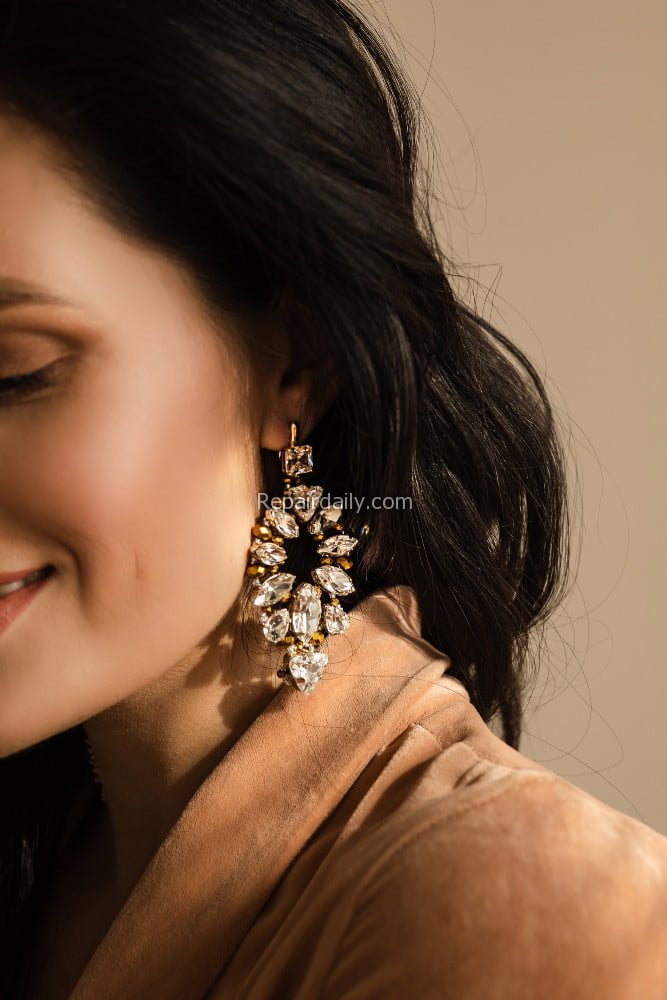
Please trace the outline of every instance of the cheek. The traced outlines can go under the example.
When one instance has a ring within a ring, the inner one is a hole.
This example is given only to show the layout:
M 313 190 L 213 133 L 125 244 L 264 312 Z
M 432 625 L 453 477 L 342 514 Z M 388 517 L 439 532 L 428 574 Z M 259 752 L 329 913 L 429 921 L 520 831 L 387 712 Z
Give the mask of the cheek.
M 31 549 L 60 570 L 23 621 L 18 619 L 1 650 L 0 673 L 5 670 L 1 692 L 10 681 L 17 706 L 28 705 L 37 723 L 54 732 L 102 710 L 158 676 L 190 651 L 230 609 L 242 586 L 256 499 L 250 466 L 251 451 L 236 401 L 230 397 L 205 404 L 198 395 L 175 399 L 172 391 L 162 399 L 129 392 L 124 400 L 83 399 L 49 422 L 42 415 L 39 430 L 31 435 L 30 459 L 11 458 L 18 475 L 11 508 L 20 516 L 19 535 L 32 538 Z

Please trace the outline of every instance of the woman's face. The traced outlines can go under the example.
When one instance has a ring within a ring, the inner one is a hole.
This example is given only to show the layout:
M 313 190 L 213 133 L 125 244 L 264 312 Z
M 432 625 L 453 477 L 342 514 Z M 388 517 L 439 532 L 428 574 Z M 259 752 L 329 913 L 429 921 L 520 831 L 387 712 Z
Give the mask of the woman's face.
M 10 602 L 0 597 L 0 754 L 6 755 L 83 721 L 148 683 L 192 650 L 232 607 L 242 588 L 250 528 L 256 512 L 258 433 L 251 432 L 249 378 L 225 330 L 215 329 L 184 270 L 150 248 L 128 240 L 84 202 L 50 159 L 48 143 L 9 118 L 0 118 L 0 379 L 33 371 L 55 362 L 52 384 L 20 399 L 0 394 L 0 581 L 6 575 L 53 565 L 56 571 L 7 625 L 2 617 Z M 31 291 L 63 302 L 22 302 L 15 293 Z

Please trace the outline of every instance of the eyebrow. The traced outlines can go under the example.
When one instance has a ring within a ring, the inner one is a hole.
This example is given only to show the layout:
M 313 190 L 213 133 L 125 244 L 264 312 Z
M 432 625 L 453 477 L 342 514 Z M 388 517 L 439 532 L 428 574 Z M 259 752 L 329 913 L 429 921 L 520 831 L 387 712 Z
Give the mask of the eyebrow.
M 22 305 L 33 304 L 55 305 L 71 307 L 78 307 L 74 303 L 54 294 L 44 287 L 19 279 L 0 277 L 0 310 Z

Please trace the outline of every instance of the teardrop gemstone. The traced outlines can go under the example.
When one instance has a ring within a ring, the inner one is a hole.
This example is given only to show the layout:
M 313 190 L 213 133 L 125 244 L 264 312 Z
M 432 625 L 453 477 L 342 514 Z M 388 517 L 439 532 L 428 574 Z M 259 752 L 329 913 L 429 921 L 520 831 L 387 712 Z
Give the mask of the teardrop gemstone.
M 297 517 L 300 521 L 307 522 L 314 516 L 323 493 L 323 488 L 319 486 L 296 485 L 289 488 L 288 493 L 293 502 L 293 508 Z
M 327 653 L 317 650 L 296 650 L 289 652 L 285 658 L 285 667 L 289 672 L 295 687 L 302 693 L 307 694 L 311 693 L 319 680 L 328 661 Z
M 265 637 L 269 642 L 276 643 L 280 642 L 288 632 L 290 621 L 289 612 L 287 608 L 280 608 L 267 615 L 263 622 L 263 633 Z
M 329 634 L 338 634 L 347 630 L 349 626 L 350 622 L 349 616 L 340 605 L 326 604 L 324 610 L 324 623 L 326 630 Z
M 322 517 L 324 525 L 332 525 L 338 522 L 342 513 L 343 508 L 339 505 L 320 506 L 320 516 Z

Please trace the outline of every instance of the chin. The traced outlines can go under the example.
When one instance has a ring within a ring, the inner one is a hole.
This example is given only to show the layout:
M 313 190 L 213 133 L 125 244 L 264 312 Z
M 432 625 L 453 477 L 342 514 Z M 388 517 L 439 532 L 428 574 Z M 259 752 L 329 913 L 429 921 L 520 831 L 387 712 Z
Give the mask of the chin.
M 14 720 L 0 720 L 0 760 L 36 745 L 53 736 L 71 727 L 66 724 L 60 726 L 46 725 L 42 728 L 35 725 L 27 726 L 16 726 L 16 712 L 14 712 Z

